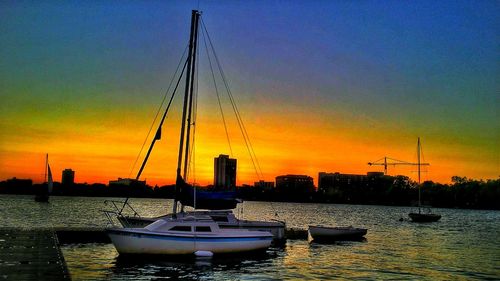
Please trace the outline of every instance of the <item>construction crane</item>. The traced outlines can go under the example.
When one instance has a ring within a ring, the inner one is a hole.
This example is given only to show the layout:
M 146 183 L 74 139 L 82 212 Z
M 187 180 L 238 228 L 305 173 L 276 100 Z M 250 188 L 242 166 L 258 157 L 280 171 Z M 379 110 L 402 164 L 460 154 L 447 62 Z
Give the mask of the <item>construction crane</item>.
M 403 165 L 422 166 L 428 166 L 431 164 L 427 163 L 421 163 L 419 160 L 419 163 L 413 163 L 400 160 L 388 157 L 384 157 L 374 162 L 370 162 L 367 164 L 371 166 L 374 165 L 379 165 L 384 166 L 384 174 L 387 175 L 387 169 L 389 165 L 395 166 L 398 165 Z M 393 162 L 391 162 L 387 161 L 389 160 Z M 420 166 L 419 169 L 420 171 Z

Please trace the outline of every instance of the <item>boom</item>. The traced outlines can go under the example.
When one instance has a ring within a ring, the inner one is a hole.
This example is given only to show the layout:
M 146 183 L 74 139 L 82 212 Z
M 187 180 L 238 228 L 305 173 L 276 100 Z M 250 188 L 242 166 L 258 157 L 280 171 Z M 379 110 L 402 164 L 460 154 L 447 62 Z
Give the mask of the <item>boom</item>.
M 413 163 L 400 160 L 392 158 L 386 156 L 374 162 L 368 162 L 368 165 L 372 166 L 373 165 L 377 165 L 384 166 L 384 174 L 387 175 L 387 169 L 389 165 L 395 166 L 398 165 L 402 165 L 421 166 L 427 166 L 431 165 L 428 163 Z

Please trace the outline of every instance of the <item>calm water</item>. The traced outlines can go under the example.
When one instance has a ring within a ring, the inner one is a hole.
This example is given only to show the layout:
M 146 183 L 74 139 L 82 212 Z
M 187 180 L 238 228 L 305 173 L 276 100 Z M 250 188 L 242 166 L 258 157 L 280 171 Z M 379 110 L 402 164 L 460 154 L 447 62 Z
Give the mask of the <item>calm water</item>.
M 347 279 L 444 280 L 500 280 L 500 211 L 434 209 L 444 217 L 437 223 L 417 224 L 406 221 L 400 222 L 399 218 L 406 217 L 411 208 L 401 207 L 284 203 L 245 202 L 237 209 L 238 217 L 248 219 L 276 219 L 285 220 L 288 227 L 306 228 L 308 224 L 349 225 L 369 228 L 365 242 L 346 242 L 329 245 L 311 243 L 301 240 L 289 240 L 285 248 L 272 248 L 264 255 L 251 257 L 177 260 L 149 260 L 133 261 L 120 259 L 112 244 L 80 244 L 64 245 L 62 249 L 73 280 L 140 280 L 163 279 L 222 280 L 267 280 L 284 279 L 307 280 Z M 0 195 L 0 216 L 4 227 L 40 228 L 49 227 L 105 227 L 107 222 L 100 210 L 104 208 L 104 198 L 62 197 L 52 197 L 50 204 L 36 204 L 31 196 L 12 196 Z M 132 199 L 131 203 L 143 215 L 160 215 L 170 211 L 171 200 L 149 199 Z

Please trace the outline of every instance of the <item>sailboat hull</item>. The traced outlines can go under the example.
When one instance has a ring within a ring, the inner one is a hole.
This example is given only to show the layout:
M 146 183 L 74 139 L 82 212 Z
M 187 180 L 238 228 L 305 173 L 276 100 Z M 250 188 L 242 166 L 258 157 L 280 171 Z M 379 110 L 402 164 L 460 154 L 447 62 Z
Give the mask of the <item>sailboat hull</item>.
M 48 189 L 46 185 L 42 185 L 44 186 L 39 186 L 37 190 L 36 189 L 35 199 L 34 197 L 35 202 L 48 203 L 49 201 L 49 193 Z
M 273 236 L 273 242 L 278 244 L 286 241 L 285 232 L 285 224 L 282 222 L 252 221 L 244 220 L 246 221 L 239 221 L 236 223 L 219 223 L 219 227 L 222 229 L 244 229 L 254 231 L 263 231 L 271 233 Z M 118 217 L 118 219 L 124 227 L 143 227 L 153 222 L 159 218 L 125 217 L 127 218 Z
M 215 254 L 222 254 L 246 252 L 264 250 L 271 245 L 272 237 L 263 232 L 263 235 L 222 237 L 220 236 L 209 236 L 175 235 L 164 233 L 148 233 L 131 229 L 109 229 L 108 234 L 118 252 L 122 254 L 182 255 L 193 254 L 197 251 L 209 251 Z
M 47 195 L 36 195 L 34 200 L 36 201 L 34 202 L 48 203 L 49 201 L 49 196 Z

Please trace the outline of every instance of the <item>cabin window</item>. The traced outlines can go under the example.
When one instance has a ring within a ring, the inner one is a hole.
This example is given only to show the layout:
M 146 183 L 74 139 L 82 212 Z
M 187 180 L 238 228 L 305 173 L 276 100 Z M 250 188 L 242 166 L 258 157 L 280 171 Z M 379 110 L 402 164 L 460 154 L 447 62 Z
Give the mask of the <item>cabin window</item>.
M 196 232 L 211 232 L 211 228 L 208 226 L 196 226 L 195 229 Z
M 225 216 L 211 216 L 212 219 L 216 222 L 228 222 L 228 218 Z
M 189 232 L 191 231 L 191 227 L 189 226 L 175 226 L 169 230 L 174 231 L 180 231 Z

